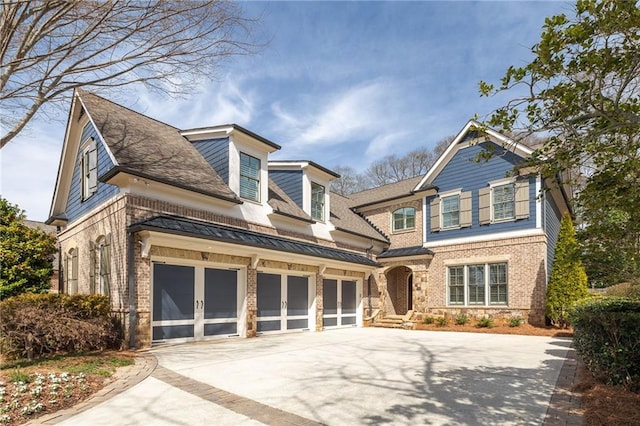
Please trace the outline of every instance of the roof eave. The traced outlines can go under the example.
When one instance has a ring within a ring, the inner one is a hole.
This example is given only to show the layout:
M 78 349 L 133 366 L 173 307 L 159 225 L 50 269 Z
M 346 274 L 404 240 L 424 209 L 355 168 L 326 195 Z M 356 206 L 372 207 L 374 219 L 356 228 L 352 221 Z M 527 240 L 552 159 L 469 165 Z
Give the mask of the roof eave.
M 186 190 L 215 198 L 235 204 L 243 204 L 243 201 L 237 198 L 214 193 L 185 185 L 183 185 L 163 179 L 160 179 L 154 176 L 151 176 L 145 173 L 133 170 L 120 166 L 114 167 L 104 174 L 100 176 L 98 180 L 102 182 L 107 183 L 116 176 L 121 173 L 157 182 L 163 184 Z

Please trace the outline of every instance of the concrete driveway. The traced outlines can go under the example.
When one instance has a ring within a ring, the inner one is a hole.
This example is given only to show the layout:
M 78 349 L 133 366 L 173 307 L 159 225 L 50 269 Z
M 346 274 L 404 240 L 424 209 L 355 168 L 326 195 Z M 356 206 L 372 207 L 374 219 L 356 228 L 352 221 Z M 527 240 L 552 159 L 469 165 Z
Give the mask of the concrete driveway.
M 159 364 L 151 376 L 132 388 L 64 422 L 69 425 L 132 424 L 210 425 L 217 424 L 325 424 L 332 425 L 387 424 L 470 425 L 541 424 L 570 343 L 568 339 L 523 336 L 362 328 L 352 328 L 325 332 L 264 336 L 253 339 L 238 339 L 160 347 L 152 350 Z

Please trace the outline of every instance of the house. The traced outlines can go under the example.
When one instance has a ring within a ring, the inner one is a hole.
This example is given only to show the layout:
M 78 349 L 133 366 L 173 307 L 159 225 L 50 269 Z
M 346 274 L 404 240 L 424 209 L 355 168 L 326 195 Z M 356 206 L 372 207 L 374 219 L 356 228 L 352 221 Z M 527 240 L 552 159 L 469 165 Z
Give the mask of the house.
M 480 138 L 473 122 L 468 124 L 427 175 L 345 197 L 328 191 L 337 174 L 310 160 L 272 161 L 269 156 L 281 146 L 236 124 L 182 130 L 158 121 L 86 91 L 77 90 L 73 96 L 48 224 L 58 225 L 65 293 L 101 293 L 109 296 L 114 314 L 120 318 L 131 346 L 142 347 L 165 341 L 178 342 L 231 336 L 250 337 L 265 333 L 324 330 L 328 328 L 363 325 L 363 317 L 378 309 L 384 315 L 410 312 L 467 312 L 526 315 L 533 323 L 544 320 L 544 292 L 560 216 L 566 206 L 560 190 L 540 191 L 547 184 L 535 174 L 506 179 L 506 172 L 531 152 L 518 145 L 483 164 L 467 161 L 484 146 L 491 143 L 498 149 L 510 141 L 489 129 Z

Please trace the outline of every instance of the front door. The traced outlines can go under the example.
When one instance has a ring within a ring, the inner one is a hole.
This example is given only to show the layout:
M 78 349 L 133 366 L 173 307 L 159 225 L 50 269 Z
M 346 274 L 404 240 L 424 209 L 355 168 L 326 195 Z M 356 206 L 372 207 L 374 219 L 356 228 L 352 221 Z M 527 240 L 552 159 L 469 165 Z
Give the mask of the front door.
M 323 327 L 337 327 L 349 325 L 356 325 L 357 311 L 357 288 L 356 281 L 349 280 L 327 279 L 323 279 Z
M 309 329 L 309 312 L 310 300 L 309 281 L 308 277 L 259 272 L 257 276 L 257 332 L 261 333 L 268 332 L 277 332 Z
M 169 264 L 153 262 L 152 340 L 157 341 L 179 339 L 200 340 L 217 336 L 232 336 L 238 334 L 238 308 L 241 302 L 239 297 L 238 270 L 222 269 Z

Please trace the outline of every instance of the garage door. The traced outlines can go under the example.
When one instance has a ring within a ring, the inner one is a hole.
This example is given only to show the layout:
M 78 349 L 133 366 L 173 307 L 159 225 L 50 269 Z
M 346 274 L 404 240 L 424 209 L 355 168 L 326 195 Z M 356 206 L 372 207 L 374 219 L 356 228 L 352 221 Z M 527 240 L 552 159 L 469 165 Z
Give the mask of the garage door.
M 230 336 L 238 334 L 239 302 L 238 270 L 175 265 L 154 262 L 153 267 L 152 340 L 157 341 L 176 339 L 198 340 L 218 336 Z
M 306 330 L 310 329 L 309 312 L 311 304 L 310 295 L 311 295 L 309 277 L 259 272 L 257 276 L 257 331 L 261 333 L 268 332 L 277 332 L 299 330 Z
M 323 279 L 323 327 L 330 327 L 353 326 L 357 323 L 357 282 L 352 280 L 332 279 Z

